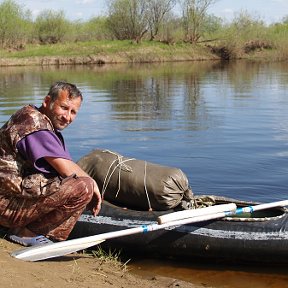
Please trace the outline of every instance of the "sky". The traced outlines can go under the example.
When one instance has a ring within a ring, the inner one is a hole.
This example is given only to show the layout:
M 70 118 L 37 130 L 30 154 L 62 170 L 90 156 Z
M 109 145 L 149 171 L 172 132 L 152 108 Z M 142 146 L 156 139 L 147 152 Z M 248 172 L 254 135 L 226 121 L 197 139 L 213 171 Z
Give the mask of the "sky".
M 259 18 L 269 24 L 282 21 L 283 17 L 288 15 L 288 0 L 217 0 L 215 4 L 211 5 L 208 13 L 224 19 L 228 21 L 230 20 L 241 11 L 247 11 L 251 15 Z M 106 9 L 106 4 L 107 0 L 33 0 L 14 0 L 16 3 L 20 4 L 23 8 L 31 11 L 33 16 L 35 17 L 42 11 L 46 9 L 58 11 L 62 10 L 66 18 L 70 20 L 81 20 L 85 21 L 95 16 L 105 15 Z M 4 1 L 0 0 L 0 3 Z

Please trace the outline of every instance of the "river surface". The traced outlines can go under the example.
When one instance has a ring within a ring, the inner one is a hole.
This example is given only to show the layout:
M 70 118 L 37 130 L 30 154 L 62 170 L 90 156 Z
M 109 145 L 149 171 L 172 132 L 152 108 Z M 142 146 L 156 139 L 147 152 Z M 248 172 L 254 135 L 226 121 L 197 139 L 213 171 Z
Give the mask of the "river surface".
M 84 96 L 82 107 L 74 123 L 63 132 L 68 147 L 75 161 L 96 148 L 107 149 L 128 156 L 160 164 L 179 168 L 187 175 L 194 194 L 212 194 L 247 200 L 267 202 L 287 199 L 288 147 L 288 63 L 254 63 L 242 61 L 226 63 L 204 61 L 200 62 L 130 65 L 78 66 L 50 67 L 0 67 L 0 125 L 4 123 L 15 110 L 26 104 L 40 105 L 52 82 L 59 80 L 64 80 L 77 84 Z M 286 268 L 262 267 L 227 267 L 219 265 L 175 263 L 145 259 L 136 260 L 130 265 L 139 272 L 175 276 L 188 281 L 214 287 L 229 287 L 236 288 L 244 285 L 248 287 L 288 287 L 288 278 Z

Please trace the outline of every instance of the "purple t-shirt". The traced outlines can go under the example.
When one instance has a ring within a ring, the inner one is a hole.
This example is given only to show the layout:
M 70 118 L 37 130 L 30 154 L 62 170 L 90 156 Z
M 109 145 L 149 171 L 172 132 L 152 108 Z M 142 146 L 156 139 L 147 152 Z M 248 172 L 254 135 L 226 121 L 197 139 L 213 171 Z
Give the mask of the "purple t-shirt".
M 64 140 L 60 132 L 57 132 L 57 135 L 49 130 L 41 130 L 36 132 L 35 132 L 28 135 L 22 139 L 17 143 L 17 149 L 25 159 L 31 161 L 36 169 L 41 172 L 48 173 L 55 173 L 55 170 L 48 163 L 43 157 L 54 157 L 67 159 L 72 161 L 69 151 L 65 148 Z

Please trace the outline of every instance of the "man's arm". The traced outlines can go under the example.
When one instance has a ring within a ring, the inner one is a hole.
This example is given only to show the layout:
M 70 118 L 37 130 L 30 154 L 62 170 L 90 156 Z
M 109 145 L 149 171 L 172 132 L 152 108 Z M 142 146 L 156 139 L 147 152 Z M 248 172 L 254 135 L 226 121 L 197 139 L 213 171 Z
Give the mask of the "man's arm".
M 77 176 L 81 176 L 90 177 L 81 167 L 71 160 L 58 157 L 51 157 L 45 156 L 44 159 L 58 172 L 60 176 L 65 177 L 72 175 L 74 172 Z
M 45 160 L 58 172 L 60 176 L 65 177 L 69 176 L 75 173 L 78 176 L 88 177 L 92 179 L 81 167 L 71 160 L 66 159 L 62 158 L 50 157 L 44 157 Z M 101 195 L 97 184 L 93 178 L 94 186 L 94 194 L 90 204 L 88 208 L 92 211 L 93 215 L 96 216 L 99 212 L 101 208 Z

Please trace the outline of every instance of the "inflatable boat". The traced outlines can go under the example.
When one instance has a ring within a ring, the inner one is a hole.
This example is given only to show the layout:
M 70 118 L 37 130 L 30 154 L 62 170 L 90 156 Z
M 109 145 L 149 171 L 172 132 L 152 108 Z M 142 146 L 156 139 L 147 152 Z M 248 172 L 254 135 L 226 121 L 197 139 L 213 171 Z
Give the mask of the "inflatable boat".
M 104 248 L 118 249 L 124 252 L 149 255 L 149 257 L 160 257 L 179 258 L 191 261 L 196 261 L 196 259 L 202 259 L 235 262 L 252 262 L 288 264 L 288 212 L 286 208 L 277 207 L 249 213 L 245 213 L 238 216 L 228 217 L 167 228 L 142 234 L 130 235 L 108 239 L 100 245 Z M 142 225 L 148 225 L 157 223 L 159 216 L 175 212 L 174 209 L 163 211 L 142 211 L 129 209 L 104 201 L 100 214 L 96 218 L 87 212 L 83 214 L 72 231 L 71 238 L 77 238 L 126 229 Z M 249 202 L 217 196 L 209 196 L 215 198 L 215 205 L 229 203 L 234 203 L 239 207 L 244 207 L 254 205 L 259 203 Z
M 233 203 L 239 208 L 259 204 L 233 199 L 209 195 L 194 196 L 186 175 L 180 169 L 163 166 L 137 159 L 125 157 L 114 151 L 96 149 L 78 160 L 78 165 L 96 181 L 105 200 L 100 213 L 97 217 L 93 217 L 87 213 L 82 214 L 71 235 L 76 238 L 112 232 L 144 225 L 154 225 L 160 217 L 166 214 L 173 213 L 177 210 L 196 210 L 203 204 L 210 206 Z M 220 218 L 166 228 L 142 234 L 129 235 L 108 239 L 100 245 L 109 248 L 120 249 L 124 251 L 152 256 L 185 258 L 194 262 L 196 258 L 236 261 L 288 263 L 288 218 L 286 208 L 279 207 L 261 210 L 250 213 L 242 213 L 237 216 Z
M 288 206 L 288 200 L 262 204 L 210 195 L 194 195 L 185 174 L 177 168 L 163 166 L 123 156 L 113 151 L 96 149 L 78 161 L 78 165 L 95 180 L 99 187 L 103 201 L 100 214 L 95 217 L 85 211 L 77 222 L 70 236 L 71 240 L 34 247 L 12 253 L 14 257 L 29 261 L 36 261 L 59 256 L 85 249 L 101 244 L 105 248 L 158 257 L 180 258 L 195 262 L 197 258 L 222 261 L 236 261 L 278 263 L 288 264 L 288 210 L 284 207 Z

